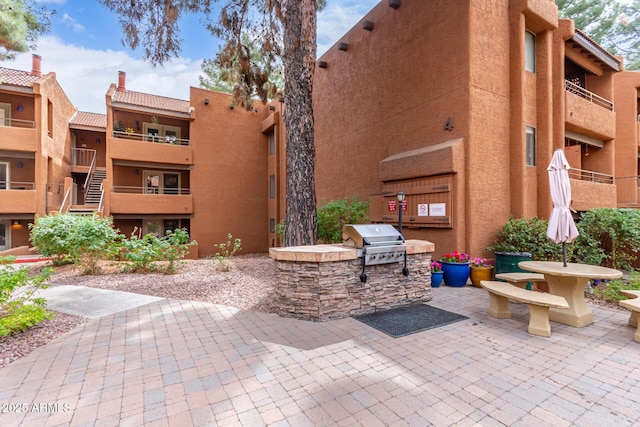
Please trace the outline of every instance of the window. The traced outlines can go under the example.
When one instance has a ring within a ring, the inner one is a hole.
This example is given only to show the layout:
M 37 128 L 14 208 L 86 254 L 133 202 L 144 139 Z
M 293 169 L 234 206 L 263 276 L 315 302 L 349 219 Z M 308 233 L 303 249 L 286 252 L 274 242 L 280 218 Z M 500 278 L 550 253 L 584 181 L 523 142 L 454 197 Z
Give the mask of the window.
M 145 170 L 143 173 L 143 193 L 148 194 L 180 194 L 180 173 L 176 172 L 167 172 L 151 171 Z
M 527 125 L 526 130 L 526 166 L 536 166 L 536 129 Z
M 536 39 L 535 34 L 529 31 L 525 31 L 525 69 L 530 72 L 535 73 L 536 71 L 536 45 Z
M 269 134 L 269 155 L 271 155 L 275 154 L 275 132 L 273 129 Z
M 7 103 L 0 103 L 0 126 L 10 126 L 11 124 L 11 105 Z
M 181 130 L 179 127 L 164 125 L 149 123 L 145 122 L 143 125 L 143 130 L 144 140 L 154 142 L 162 142 L 174 144 L 178 144 L 181 137 Z
M 270 199 L 274 199 L 275 197 L 276 188 L 275 181 L 275 175 L 270 175 L 269 195 Z
M 157 237 L 161 237 L 166 236 L 168 230 L 172 232 L 178 229 L 182 228 L 180 219 L 154 219 L 150 220 L 144 220 L 144 234 L 151 234 Z
M 0 162 L 0 189 L 8 189 L 9 187 L 9 163 L 4 162 Z

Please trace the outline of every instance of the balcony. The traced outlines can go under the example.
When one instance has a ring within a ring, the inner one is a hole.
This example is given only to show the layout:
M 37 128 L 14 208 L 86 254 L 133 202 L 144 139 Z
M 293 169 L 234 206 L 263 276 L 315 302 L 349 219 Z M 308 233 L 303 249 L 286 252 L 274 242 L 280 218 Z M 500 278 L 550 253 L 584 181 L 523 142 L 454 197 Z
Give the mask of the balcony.
M 36 214 L 36 197 L 35 184 L 32 182 L 19 182 L 13 181 L 9 183 L 5 181 L 0 181 L 0 199 L 3 203 L 0 203 L 0 214 L 31 213 Z
M 578 211 L 584 211 L 597 208 L 615 208 L 617 203 L 616 187 L 614 184 L 614 177 L 611 175 L 590 171 L 577 169 L 569 169 L 569 175 L 571 184 L 572 202 L 571 207 Z
M 111 214 L 193 214 L 193 199 L 189 188 L 170 188 L 160 189 L 162 193 L 149 192 L 149 189 L 142 187 L 120 186 L 114 186 L 112 191 L 109 195 L 109 210 Z
M 115 131 L 110 141 L 110 154 L 113 159 L 120 159 L 129 161 L 150 162 L 168 164 L 191 165 L 193 162 L 193 151 L 189 140 L 167 136 L 147 135 Z
M 4 126 L 0 126 L 0 150 L 4 150 L 30 152 L 36 152 L 36 130 L 34 121 L 30 121 L 5 118 L 1 120 L 4 122 Z
M 565 99 L 566 103 L 565 118 L 567 130 L 584 134 L 599 139 L 607 140 L 615 138 L 616 126 L 616 118 L 613 103 L 583 88 L 568 81 L 565 81 Z

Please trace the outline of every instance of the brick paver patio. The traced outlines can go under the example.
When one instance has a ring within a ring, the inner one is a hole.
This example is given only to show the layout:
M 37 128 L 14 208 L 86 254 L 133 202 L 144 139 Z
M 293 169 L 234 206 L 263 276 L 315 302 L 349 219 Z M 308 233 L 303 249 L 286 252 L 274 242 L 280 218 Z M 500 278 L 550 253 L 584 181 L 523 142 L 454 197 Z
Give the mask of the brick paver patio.
M 319 323 L 295 320 L 198 302 L 163 300 L 116 314 L 94 319 L 0 371 L 0 426 L 183 426 L 194 425 L 355 426 L 495 425 L 548 426 L 637 426 L 640 418 L 640 344 L 633 341 L 634 328 L 627 326 L 628 313 L 595 309 L 595 324 L 578 329 L 552 322 L 552 337 L 543 338 L 527 334 L 528 307 L 512 304 L 513 318 L 500 320 L 487 316 L 488 296 L 482 288 L 434 288 L 431 305 L 468 316 L 468 320 L 394 339 L 351 318 Z

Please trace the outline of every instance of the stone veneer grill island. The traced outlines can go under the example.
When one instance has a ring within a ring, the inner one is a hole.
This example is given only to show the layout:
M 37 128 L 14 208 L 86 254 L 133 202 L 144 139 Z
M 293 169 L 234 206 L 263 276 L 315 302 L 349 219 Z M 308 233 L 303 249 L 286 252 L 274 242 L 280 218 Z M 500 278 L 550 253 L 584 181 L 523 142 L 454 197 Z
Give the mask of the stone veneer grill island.
M 306 320 L 323 321 L 364 314 L 424 302 L 431 300 L 430 271 L 431 254 L 434 250 L 433 243 L 421 240 L 405 240 L 409 275 L 403 275 L 404 261 L 367 266 L 367 280 L 364 284 L 360 278 L 362 271 L 362 250 L 344 245 L 319 245 L 277 248 L 270 248 L 270 256 L 275 260 L 277 269 L 276 286 L 278 312 L 280 316 Z

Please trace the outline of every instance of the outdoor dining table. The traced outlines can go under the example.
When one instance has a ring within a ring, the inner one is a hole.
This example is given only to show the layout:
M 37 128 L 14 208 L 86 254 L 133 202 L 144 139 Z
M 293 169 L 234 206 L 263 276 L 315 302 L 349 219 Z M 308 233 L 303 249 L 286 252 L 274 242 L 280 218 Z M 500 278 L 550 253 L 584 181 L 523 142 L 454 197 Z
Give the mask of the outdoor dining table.
M 569 305 L 569 309 L 549 309 L 549 319 L 556 322 L 575 327 L 583 327 L 593 323 L 593 311 L 586 303 L 584 293 L 585 288 L 590 279 L 612 280 L 622 277 L 622 272 L 614 269 L 598 266 L 574 263 L 568 263 L 565 267 L 562 262 L 542 261 L 521 261 L 518 265 L 521 269 L 543 274 L 549 286 L 549 293 L 556 295 L 563 296 Z

